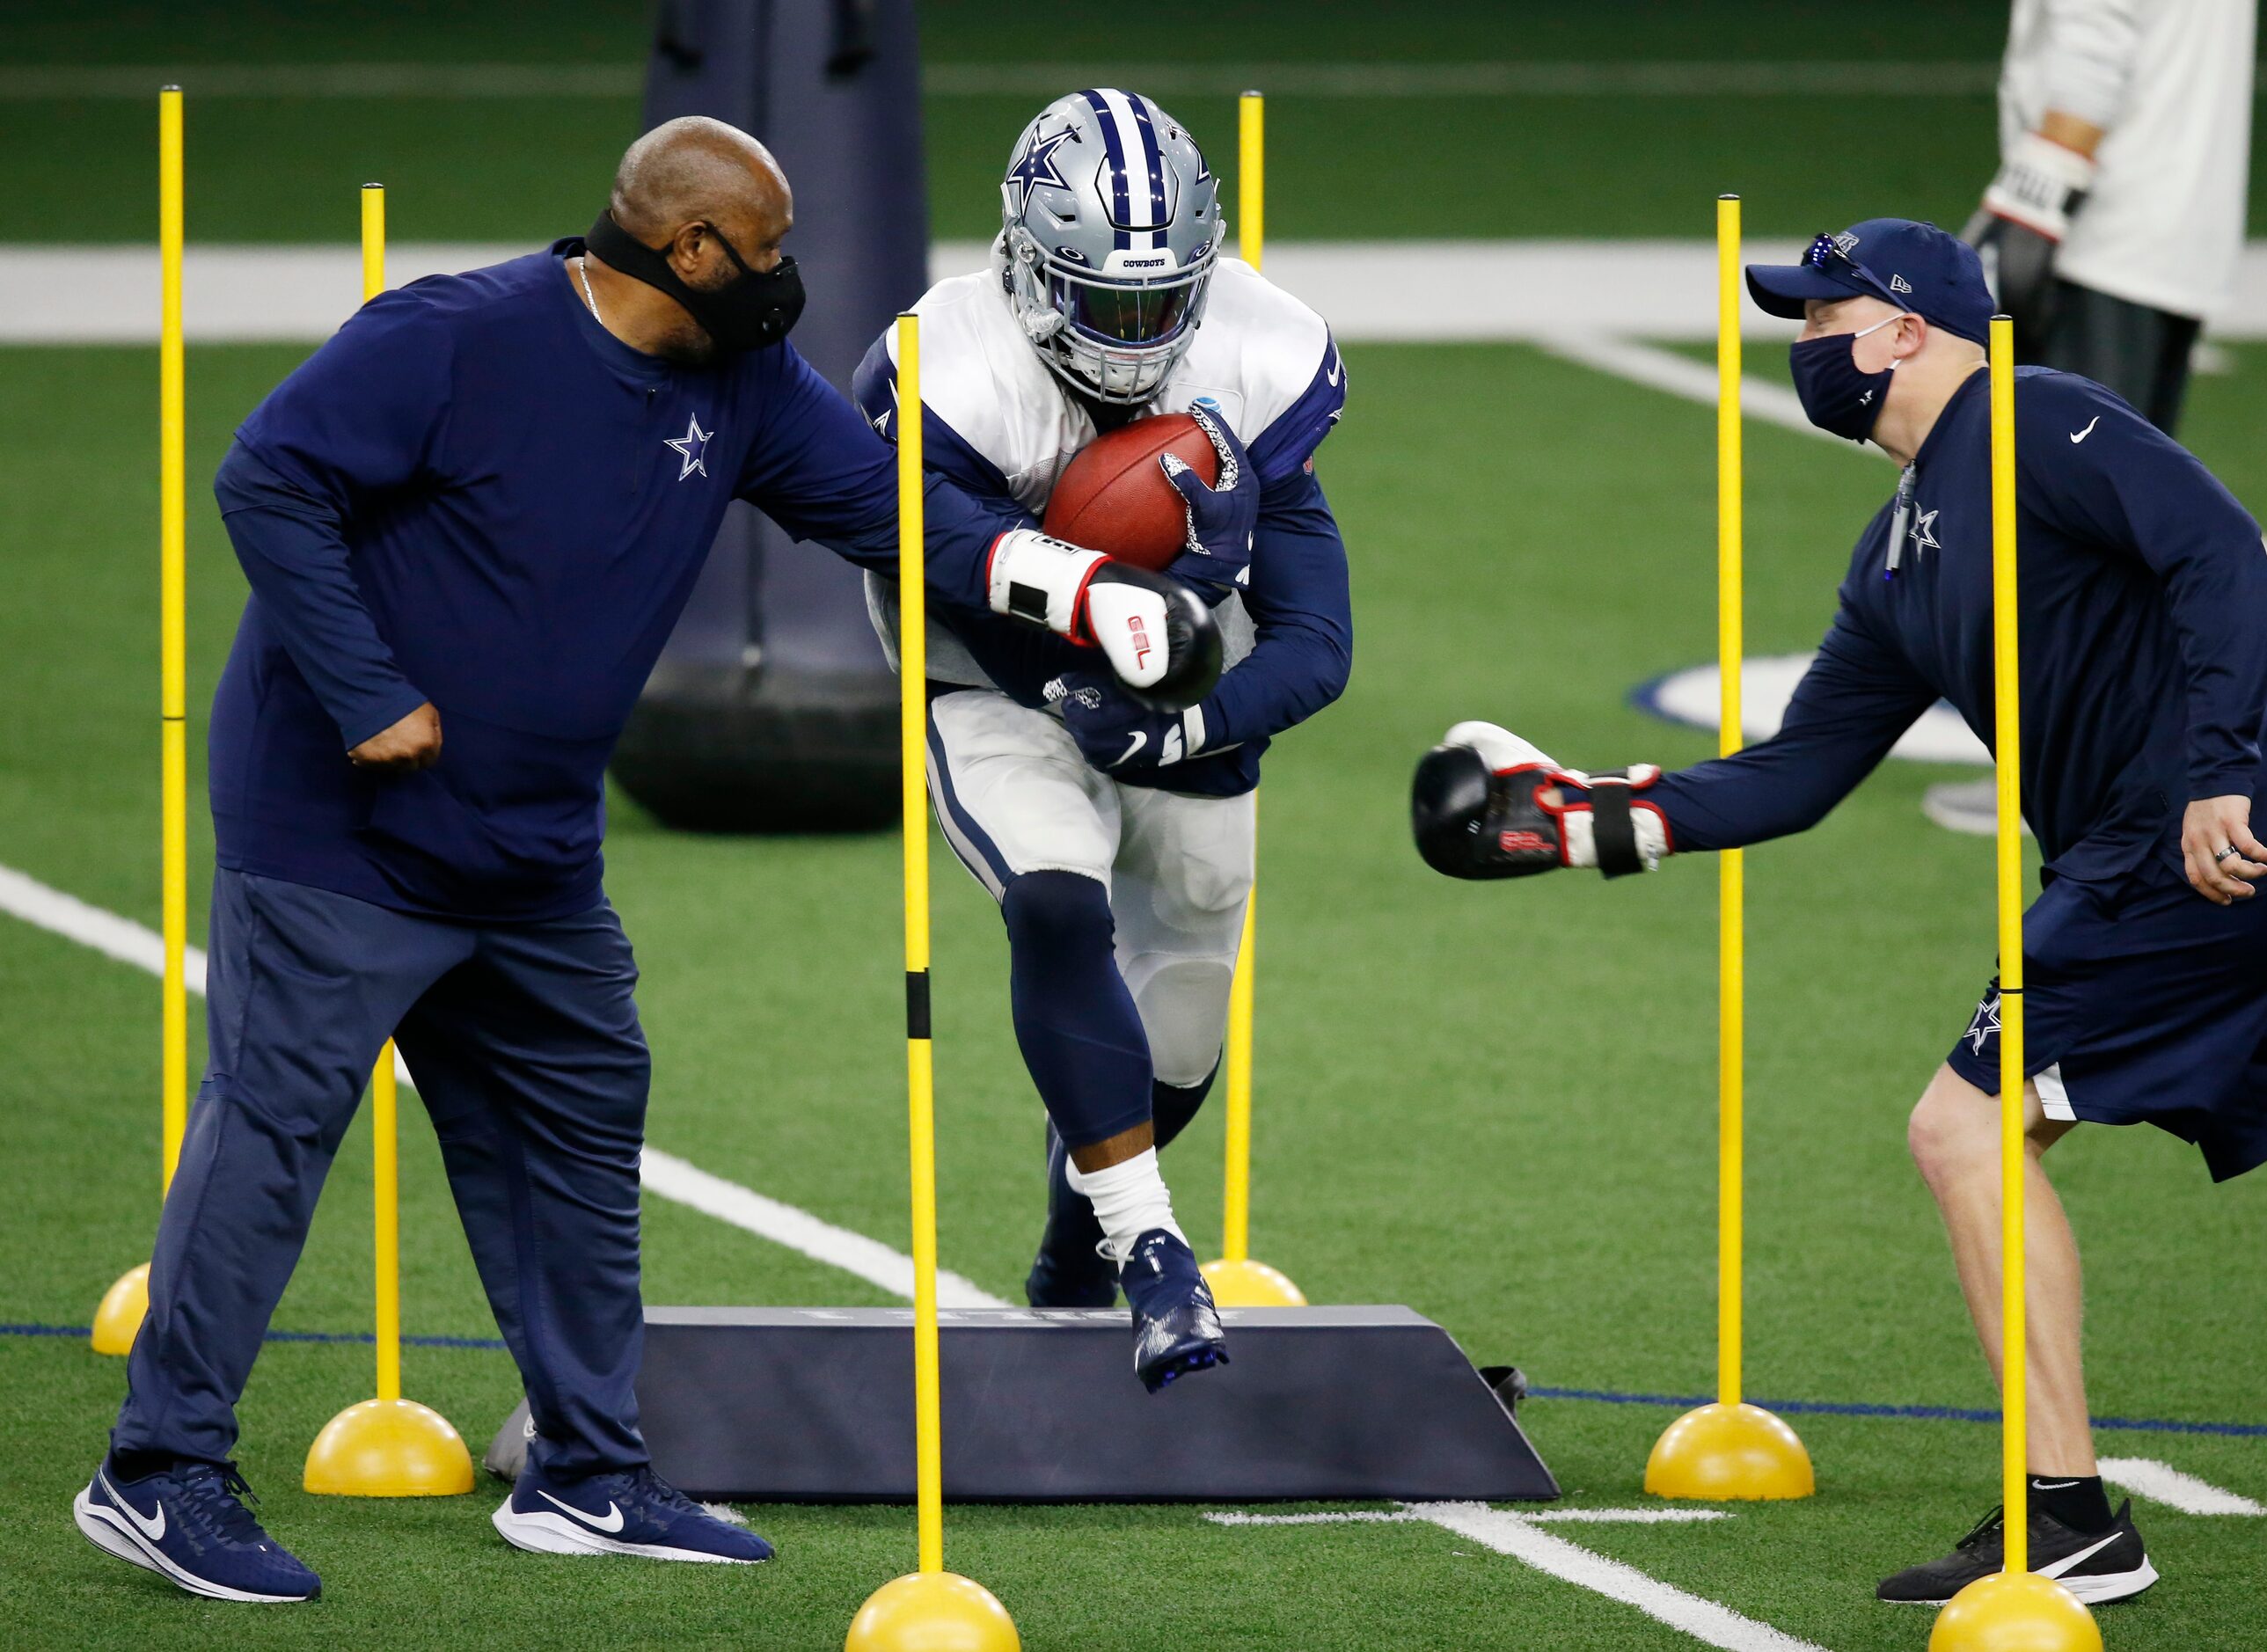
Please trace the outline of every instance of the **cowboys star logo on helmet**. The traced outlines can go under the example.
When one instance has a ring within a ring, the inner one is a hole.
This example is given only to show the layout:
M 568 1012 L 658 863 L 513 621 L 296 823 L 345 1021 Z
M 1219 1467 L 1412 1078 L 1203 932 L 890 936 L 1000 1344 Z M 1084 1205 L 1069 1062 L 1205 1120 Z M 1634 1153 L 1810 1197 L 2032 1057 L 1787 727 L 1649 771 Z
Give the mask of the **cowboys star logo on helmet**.
M 1020 325 L 1053 369 L 1082 392 L 1109 403 L 1134 404 L 1148 400 L 1187 349 L 1200 319 L 1220 243 L 1218 187 L 1195 143 L 1181 126 L 1140 93 L 1104 88 L 1078 91 L 1053 102 L 1023 130 L 1002 187 L 1005 284 Z

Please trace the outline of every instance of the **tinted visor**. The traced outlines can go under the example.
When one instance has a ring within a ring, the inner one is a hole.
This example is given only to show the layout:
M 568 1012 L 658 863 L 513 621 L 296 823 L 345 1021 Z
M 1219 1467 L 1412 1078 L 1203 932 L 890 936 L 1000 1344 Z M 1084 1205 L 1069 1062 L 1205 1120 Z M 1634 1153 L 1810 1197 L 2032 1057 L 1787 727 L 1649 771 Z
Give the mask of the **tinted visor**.
M 1150 286 L 1106 284 L 1058 272 L 1050 277 L 1050 297 L 1054 307 L 1082 334 L 1107 343 L 1146 345 L 1164 341 L 1178 334 L 1185 324 L 1200 283 L 1192 277 Z

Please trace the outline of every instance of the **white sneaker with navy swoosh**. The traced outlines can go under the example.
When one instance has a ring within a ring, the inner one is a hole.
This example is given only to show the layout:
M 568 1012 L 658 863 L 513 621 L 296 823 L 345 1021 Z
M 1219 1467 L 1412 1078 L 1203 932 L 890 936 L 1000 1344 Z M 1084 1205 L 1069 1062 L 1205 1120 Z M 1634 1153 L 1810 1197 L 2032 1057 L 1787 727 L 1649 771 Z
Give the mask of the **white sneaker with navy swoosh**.
M 531 1460 L 491 1520 L 502 1537 L 517 1548 L 546 1553 L 633 1555 L 657 1560 L 750 1565 L 772 1559 L 774 1550 L 762 1537 L 715 1515 L 674 1488 L 648 1467 L 568 1480 L 551 1479 Z

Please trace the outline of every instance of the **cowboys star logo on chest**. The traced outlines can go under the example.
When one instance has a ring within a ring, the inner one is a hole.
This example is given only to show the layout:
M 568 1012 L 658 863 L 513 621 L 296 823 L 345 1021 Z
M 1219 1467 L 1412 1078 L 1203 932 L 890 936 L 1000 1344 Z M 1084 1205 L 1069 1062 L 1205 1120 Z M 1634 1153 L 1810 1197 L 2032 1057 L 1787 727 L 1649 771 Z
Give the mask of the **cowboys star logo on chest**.
M 1908 536 L 1915 550 L 1942 548 L 1933 532 L 1933 525 L 1940 513 L 1939 509 L 1931 509 L 1916 512 L 1908 532 Z
M 705 449 L 716 433 L 702 429 L 695 414 L 688 415 L 688 426 L 683 437 L 664 439 L 664 445 L 676 452 L 679 459 L 680 466 L 677 480 L 682 481 L 697 473 L 706 478 Z

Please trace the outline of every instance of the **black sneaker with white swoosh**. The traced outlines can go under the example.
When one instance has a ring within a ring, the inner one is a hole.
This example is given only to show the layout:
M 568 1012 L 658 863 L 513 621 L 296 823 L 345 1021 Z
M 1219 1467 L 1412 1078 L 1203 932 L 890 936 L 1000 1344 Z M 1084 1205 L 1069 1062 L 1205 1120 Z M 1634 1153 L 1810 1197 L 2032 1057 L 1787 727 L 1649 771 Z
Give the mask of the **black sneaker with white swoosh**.
M 2131 1500 L 2120 1506 L 2108 1531 L 2080 1534 L 2041 1510 L 2031 1513 L 2029 1532 L 2029 1561 L 2031 1571 L 2060 1581 L 2080 1603 L 2091 1605 L 2131 1597 L 2148 1589 L 2159 1579 L 2131 1516 Z M 1941 1559 L 1903 1571 L 1882 1582 L 1876 1596 L 1885 1602 L 1942 1604 L 1977 1578 L 2002 1570 L 2005 1560 L 2004 1509 L 1996 1508 Z

